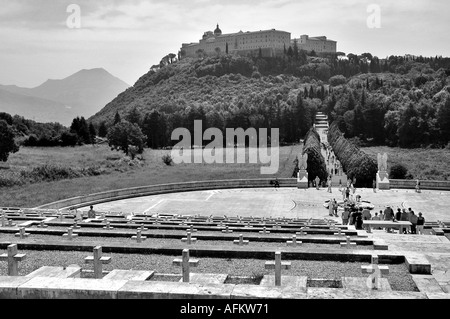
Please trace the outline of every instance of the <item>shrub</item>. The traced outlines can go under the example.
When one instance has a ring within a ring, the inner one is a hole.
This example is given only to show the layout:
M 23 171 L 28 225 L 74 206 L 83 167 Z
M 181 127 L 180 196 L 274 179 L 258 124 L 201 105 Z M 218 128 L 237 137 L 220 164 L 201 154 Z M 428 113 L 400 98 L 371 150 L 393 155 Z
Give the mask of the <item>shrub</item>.
M 313 128 L 306 134 L 304 145 L 303 154 L 307 153 L 308 155 L 307 167 L 308 175 L 308 179 L 311 181 L 315 180 L 316 177 L 319 177 L 321 181 L 326 181 L 328 177 L 328 174 L 326 166 L 325 161 L 321 152 L 321 146 L 320 137 L 316 130 Z
M 408 170 L 407 169 L 404 165 L 400 164 L 396 164 L 392 166 L 390 170 L 389 178 L 394 179 L 407 179 L 408 174 Z
M 357 186 L 371 187 L 377 172 L 378 168 L 375 160 L 370 157 L 359 149 L 356 145 L 352 143 L 344 137 L 342 132 L 340 131 L 337 123 L 335 121 L 330 127 L 328 134 L 328 140 L 336 156 L 341 163 L 344 171 L 351 180 L 356 178 L 357 182 Z
M 337 86 L 345 84 L 347 80 L 346 79 L 343 75 L 338 75 L 331 77 L 329 80 L 330 85 L 334 87 Z
M 167 154 L 163 156 L 162 159 L 165 165 L 166 164 L 168 166 L 172 166 L 174 164 L 172 156 L 169 154 Z

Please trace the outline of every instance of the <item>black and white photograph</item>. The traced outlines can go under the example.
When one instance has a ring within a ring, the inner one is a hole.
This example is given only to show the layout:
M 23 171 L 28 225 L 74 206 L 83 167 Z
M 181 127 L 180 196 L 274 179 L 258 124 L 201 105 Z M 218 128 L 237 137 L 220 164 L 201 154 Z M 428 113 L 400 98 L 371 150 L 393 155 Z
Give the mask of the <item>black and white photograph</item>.
M 312 305 L 328 310 L 325 302 L 351 300 L 450 300 L 450 2 L 446 0 L 226 0 L 0 0 L 0 299 L 35 300 L 139 299 L 151 302 L 146 306 L 171 318 L 229 318 L 240 317 L 275 318 L 283 311 L 296 311 L 309 300 L 320 300 Z M 369 311 L 387 311 L 373 307 Z

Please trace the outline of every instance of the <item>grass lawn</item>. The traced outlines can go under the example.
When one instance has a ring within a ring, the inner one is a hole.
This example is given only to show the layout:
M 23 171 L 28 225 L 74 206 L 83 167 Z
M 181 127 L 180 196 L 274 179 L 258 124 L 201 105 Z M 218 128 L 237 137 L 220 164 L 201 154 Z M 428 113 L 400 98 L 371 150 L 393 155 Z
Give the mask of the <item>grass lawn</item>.
M 12 154 L 6 164 L 1 164 L 0 171 L 0 176 L 20 175 L 20 171 L 29 170 L 34 167 L 46 164 L 56 164 L 66 167 L 82 169 L 89 167 L 101 168 L 102 175 L 59 180 L 50 182 L 30 183 L 23 185 L 0 188 L 0 206 L 19 207 L 34 207 L 55 201 L 82 195 L 117 189 L 159 184 L 211 180 L 274 178 L 287 178 L 291 177 L 294 167 L 293 163 L 300 150 L 299 146 L 280 147 L 279 172 L 273 175 L 261 175 L 260 167 L 269 165 L 253 164 L 180 164 L 172 166 L 166 166 L 161 159 L 163 155 L 170 153 L 170 151 L 156 150 L 144 150 L 144 161 L 139 164 L 124 159 L 123 153 L 112 151 L 106 146 L 83 146 L 74 148 L 34 148 L 22 147 L 18 153 Z
M 390 168 L 394 164 L 403 164 L 413 176 L 414 178 L 418 178 L 422 180 L 450 180 L 450 149 L 406 149 L 387 147 L 375 147 L 361 148 L 361 150 L 372 156 L 376 159 L 378 153 L 388 153 L 388 165 Z

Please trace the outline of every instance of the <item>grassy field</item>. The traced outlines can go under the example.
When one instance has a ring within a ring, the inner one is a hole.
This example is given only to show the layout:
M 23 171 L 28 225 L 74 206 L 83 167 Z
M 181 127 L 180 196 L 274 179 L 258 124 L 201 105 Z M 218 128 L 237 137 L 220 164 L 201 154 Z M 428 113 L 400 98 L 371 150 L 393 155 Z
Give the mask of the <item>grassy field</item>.
M 370 147 L 368 148 L 362 148 L 362 150 L 376 159 L 378 153 L 388 153 L 388 166 L 390 167 L 394 164 L 402 164 L 407 168 L 409 173 L 415 178 L 418 178 L 424 180 L 450 180 L 450 149 L 406 149 L 386 147 Z
M 145 150 L 142 161 L 132 161 L 124 157 L 123 153 L 112 151 L 106 146 L 84 146 L 73 148 L 32 148 L 22 147 L 18 153 L 12 154 L 6 164 L 1 164 L 0 171 L 0 179 L 19 179 L 23 184 L 0 188 L 0 206 L 19 207 L 35 207 L 47 203 L 67 198 L 110 190 L 149 185 L 182 182 L 213 180 L 264 178 L 286 178 L 291 177 L 294 167 L 293 163 L 300 150 L 299 146 L 280 147 L 280 161 L 278 173 L 273 175 L 260 175 L 261 164 L 180 164 L 166 167 L 161 157 L 171 151 L 155 150 Z M 49 181 L 23 180 L 24 172 L 28 173 L 36 167 L 41 167 L 46 165 L 56 165 L 79 172 L 84 172 L 88 168 L 96 172 L 95 176 L 86 176 Z

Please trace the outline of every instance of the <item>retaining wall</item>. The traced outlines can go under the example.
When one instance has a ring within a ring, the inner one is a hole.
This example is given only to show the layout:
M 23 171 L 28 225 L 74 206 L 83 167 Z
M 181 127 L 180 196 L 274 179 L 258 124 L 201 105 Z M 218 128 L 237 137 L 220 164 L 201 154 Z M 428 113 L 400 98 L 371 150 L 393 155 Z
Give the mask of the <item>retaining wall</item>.
M 450 191 L 450 181 L 432 181 L 420 180 L 420 187 L 421 189 L 430 190 L 441 190 Z M 390 188 L 393 189 L 415 189 L 416 185 L 416 180 L 400 180 L 390 179 Z
M 234 180 L 212 181 L 208 181 L 155 185 L 117 190 L 76 197 L 51 203 L 36 208 L 40 209 L 47 209 L 78 208 L 116 200 L 162 194 L 173 193 L 197 191 L 220 189 L 255 188 L 272 188 L 275 186 L 270 183 L 275 179 L 251 179 L 247 180 Z M 278 179 L 281 187 L 297 187 L 297 179 Z

